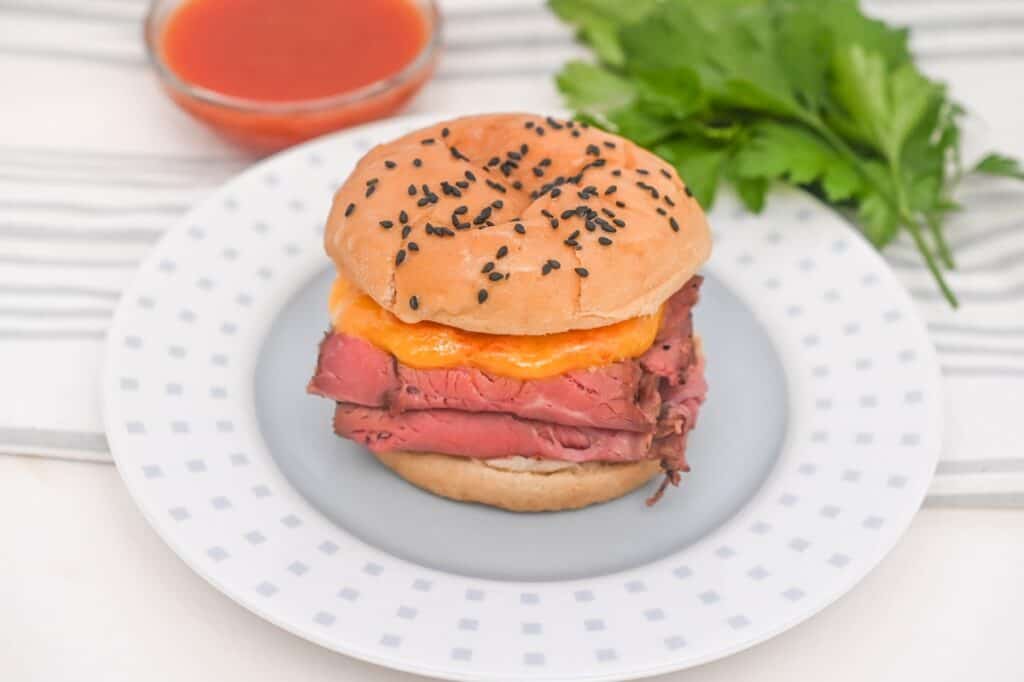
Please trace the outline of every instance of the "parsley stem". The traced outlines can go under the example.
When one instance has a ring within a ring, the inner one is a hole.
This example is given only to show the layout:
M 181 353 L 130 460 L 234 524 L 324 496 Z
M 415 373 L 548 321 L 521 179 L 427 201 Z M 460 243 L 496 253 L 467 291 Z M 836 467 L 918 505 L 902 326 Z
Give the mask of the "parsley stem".
M 934 215 L 928 215 L 926 219 L 930 232 L 934 241 L 940 258 L 947 269 L 955 269 L 955 263 L 949 246 L 942 231 L 939 221 Z
M 919 225 L 912 220 L 904 222 L 918 249 L 924 258 L 927 266 L 941 290 L 946 299 L 953 308 L 959 308 L 958 300 L 948 285 L 932 253 L 924 239 Z
M 878 191 L 898 213 L 901 223 L 910 233 L 929 270 L 949 304 L 955 308 L 959 307 L 958 301 L 945 279 L 931 250 L 925 241 L 919 225 L 909 209 L 900 180 L 898 161 L 890 159 L 890 168 L 896 193 L 895 197 L 890 193 L 889 188 L 879 186 L 863 169 L 862 161 L 851 147 L 814 114 L 803 117 L 803 122 L 815 131 L 855 168 L 864 180 Z M 944 263 L 952 268 L 952 259 L 948 246 L 936 222 L 929 220 L 929 225 Z

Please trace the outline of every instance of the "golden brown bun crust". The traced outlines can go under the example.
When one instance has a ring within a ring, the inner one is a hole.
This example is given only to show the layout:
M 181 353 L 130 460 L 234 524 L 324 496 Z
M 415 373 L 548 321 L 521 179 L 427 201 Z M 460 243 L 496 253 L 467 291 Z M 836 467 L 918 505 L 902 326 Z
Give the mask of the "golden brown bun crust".
M 602 326 L 653 312 L 693 275 L 710 254 L 710 234 L 703 212 L 669 164 L 619 136 L 561 121 L 556 128 L 541 116 L 519 114 L 494 114 L 462 118 L 437 124 L 370 150 L 336 194 L 324 237 L 327 252 L 348 279 L 405 322 L 428 320 L 472 331 L 524 335 L 543 334 Z M 584 205 L 597 213 L 589 231 L 584 217 L 561 215 Z M 582 171 L 582 178 L 531 198 L 558 177 L 572 178 Z M 453 231 L 451 237 L 425 233 L 427 223 Z M 544 275 L 541 268 L 551 258 L 562 266 Z M 564 243 L 578 229 L 579 251 Z M 436 198 L 435 203 L 424 203 L 424 184 Z M 491 273 L 510 274 L 508 280 L 490 280 Z M 404 249 L 404 263 L 396 266 L 398 250 Z M 406 240 L 401 233 L 405 224 L 412 228 Z M 589 275 L 581 278 L 574 268 L 585 268 Z M 482 290 L 488 294 L 485 303 L 477 302 Z M 419 251 L 409 251 L 409 242 L 415 242 Z M 498 252 L 505 246 L 508 254 L 499 259 Z M 410 302 L 414 295 L 419 307 L 414 310 Z M 475 221 L 489 207 L 490 215 Z M 519 222 L 526 234 L 514 231 Z M 497 156 L 499 165 L 487 166 Z M 452 215 L 462 205 L 466 212 Z M 494 270 L 482 272 L 488 262 Z
M 552 473 L 511 472 L 489 466 L 475 459 L 438 454 L 406 452 L 374 453 L 378 459 L 407 481 L 432 493 L 458 501 L 479 503 L 519 512 L 556 511 L 580 508 L 620 497 L 640 487 L 660 471 L 660 463 L 656 460 L 612 464 L 596 462 L 586 463 Z

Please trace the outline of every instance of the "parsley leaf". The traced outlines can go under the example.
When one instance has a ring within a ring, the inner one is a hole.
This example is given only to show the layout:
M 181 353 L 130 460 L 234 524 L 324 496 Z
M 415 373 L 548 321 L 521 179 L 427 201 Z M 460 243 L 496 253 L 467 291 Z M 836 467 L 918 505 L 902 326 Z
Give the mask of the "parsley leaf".
M 1013 178 L 1020 180 L 1024 180 L 1024 168 L 1019 161 L 1008 157 L 997 154 L 990 154 L 983 158 L 974 168 L 974 171 L 989 175 Z
M 948 300 L 957 305 L 941 271 L 955 266 L 942 227 L 945 216 L 958 208 L 951 195 L 961 175 L 958 122 L 964 110 L 948 98 L 945 88 L 920 73 L 908 49 L 908 32 L 863 15 L 856 0 L 644 0 L 626 3 L 615 0 L 548 0 L 553 8 L 595 52 L 598 64 L 568 63 L 557 78 L 558 86 L 579 117 L 637 141 L 672 163 L 702 204 L 710 208 L 721 182 L 730 181 L 747 208 L 760 212 L 772 183 L 796 185 L 853 217 L 873 243 L 881 249 L 906 229 Z M 1017 161 L 993 153 L 970 171 L 1024 180 L 1024 168 Z

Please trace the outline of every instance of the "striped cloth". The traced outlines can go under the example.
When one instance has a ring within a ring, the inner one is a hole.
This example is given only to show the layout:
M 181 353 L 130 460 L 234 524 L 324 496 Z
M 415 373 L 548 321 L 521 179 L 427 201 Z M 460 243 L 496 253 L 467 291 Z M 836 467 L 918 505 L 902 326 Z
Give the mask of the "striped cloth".
M 252 161 L 180 112 L 160 91 L 143 58 L 140 22 L 146 8 L 145 0 L 0 0 L 0 83 L 5 84 L 0 109 L 0 382 L 0 452 L 109 461 L 97 400 L 102 340 L 121 290 L 155 240 L 199 198 Z M 949 278 L 965 305 L 955 313 L 941 300 L 909 243 L 898 243 L 887 253 L 890 262 L 913 293 L 938 348 L 946 381 L 948 419 L 945 449 L 929 503 L 947 505 L 1024 506 L 1024 420 L 1019 413 L 1024 391 L 1024 188 L 997 181 L 973 181 L 962 193 L 966 209 L 949 228 L 961 268 Z M 436 78 L 409 109 L 451 114 L 477 110 L 549 110 L 560 105 L 550 77 L 562 62 L 585 53 L 538 0 L 452 0 L 444 2 L 446 51 Z M 1024 4 L 1005 0 L 892 0 L 867 4 L 873 14 L 913 27 L 913 45 L 926 70 L 951 84 L 953 93 L 985 122 L 987 140 L 1004 151 L 1024 157 L 1017 76 L 1024 67 Z

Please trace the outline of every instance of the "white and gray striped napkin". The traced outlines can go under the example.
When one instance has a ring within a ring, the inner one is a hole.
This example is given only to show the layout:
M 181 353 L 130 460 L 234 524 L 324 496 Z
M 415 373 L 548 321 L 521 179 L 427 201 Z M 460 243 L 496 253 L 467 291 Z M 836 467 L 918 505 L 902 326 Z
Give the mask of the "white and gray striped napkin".
M 140 26 L 146 0 L 0 0 L 0 208 L 0 452 L 109 461 L 97 401 L 102 340 L 121 290 L 151 246 L 197 199 L 252 161 L 188 118 L 163 95 L 145 65 Z M 894 245 L 887 257 L 916 298 L 941 356 L 947 397 L 947 441 L 929 503 L 947 505 L 1024 506 L 1024 332 L 1024 187 L 988 180 L 965 187 L 962 199 L 967 207 L 950 228 L 960 269 L 949 278 L 965 305 L 955 313 L 940 299 L 908 242 Z M 472 110 L 547 110 L 561 107 L 550 77 L 564 60 L 585 54 L 538 0 L 444 0 L 446 50 L 437 76 L 410 109 L 457 114 Z M 987 126 L 987 138 L 1004 151 L 1024 157 L 1017 77 L 1024 68 L 1024 4 L 995 0 L 894 0 L 867 3 L 869 11 L 914 28 L 913 45 L 927 71 L 944 80 Z

